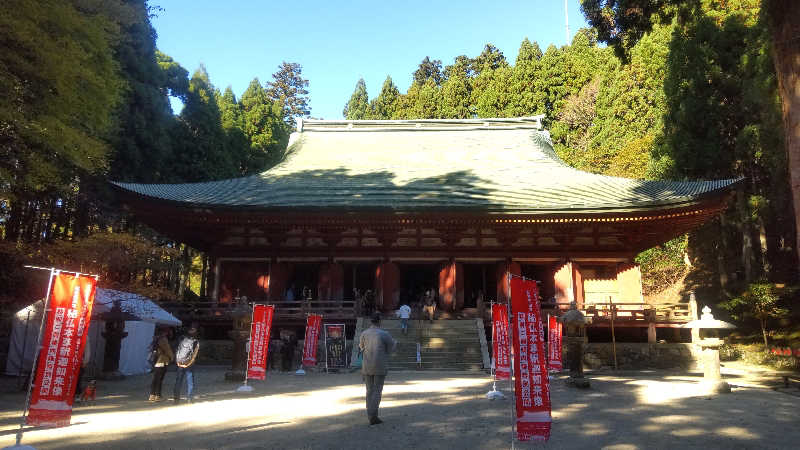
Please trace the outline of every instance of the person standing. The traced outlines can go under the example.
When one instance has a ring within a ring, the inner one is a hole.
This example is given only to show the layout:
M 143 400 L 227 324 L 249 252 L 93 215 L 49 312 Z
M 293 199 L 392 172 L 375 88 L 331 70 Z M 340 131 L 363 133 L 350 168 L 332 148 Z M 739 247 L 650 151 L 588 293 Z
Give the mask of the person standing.
M 171 329 L 167 328 L 160 328 L 157 333 L 153 345 L 156 349 L 156 360 L 154 365 L 150 396 L 148 400 L 152 402 L 161 401 L 161 396 L 163 381 L 168 366 L 174 358 L 174 354 L 168 340 Z
M 359 348 L 363 355 L 362 366 L 362 373 L 366 388 L 366 409 L 370 425 L 381 424 L 382 420 L 378 417 L 378 412 L 384 383 L 387 372 L 387 364 L 389 356 L 395 349 L 397 342 L 385 331 L 380 328 L 381 314 L 376 312 L 372 317 L 370 327 L 361 334 L 359 341 Z
M 425 312 L 429 320 L 431 324 L 435 317 L 436 305 L 436 301 L 433 289 L 428 289 L 425 294 L 424 308 Z
M 187 334 L 181 341 L 176 352 L 175 356 L 177 368 L 176 379 L 173 398 L 176 404 L 180 402 L 180 395 L 183 387 L 184 379 L 186 380 L 187 390 L 187 398 L 189 403 L 193 403 L 194 380 L 193 371 L 193 367 L 199 351 L 199 341 L 197 337 L 198 330 L 194 324 L 187 332 Z
M 404 335 L 408 335 L 408 323 L 411 313 L 411 307 L 404 303 L 405 304 L 401 305 L 397 313 L 400 319 L 401 323 L 401 328 Z

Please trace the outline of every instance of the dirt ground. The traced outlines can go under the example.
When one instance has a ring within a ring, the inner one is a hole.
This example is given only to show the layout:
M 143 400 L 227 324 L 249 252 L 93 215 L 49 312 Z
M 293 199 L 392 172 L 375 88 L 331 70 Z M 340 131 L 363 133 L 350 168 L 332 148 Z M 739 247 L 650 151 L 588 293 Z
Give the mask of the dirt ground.
M 253 382 L 254 393 L 236 394 L 236 384 L 223 381 L 224 368 L 200 367 L 197 374 L 198 403 L 173 405 L 171 401 L 154 404 L 146 402 L 150 376 L 135 376 L 119 382 L 99 382 L 96 406 L 77 406 L 70 427 L 55 429 L 35 429 L 27 431 L 22 442 L 40 449 L 59 448 L 150 449 L 231 449 L 254 448 L 299 449 L 493 449 L 511 448 L 511 400 L 488 400 L 485 395 L 492 385 L 486 374 L 443 372 L 395 372 L 388 375 L 381 406 L 382 425 L 368 426 L 364 406 L 364 390 L 359 373 L 312 373 L 305 376 L 269 372 L 265 382 Z M 579 390 L 565 386 L 565 375 L 556 375 L 551 382 L 553 411 L 552 438 L 545 444 L 516 443 L 515 448 L 592 449 L 767 449 L 798 448 L 800 437 L 800 389 L 772 389 L 780 379 L 772 373 L 727 364 L 722 373 L 733 386 L 733 393 L 708 397 L 700 391 L 701 374 L 653 371 L 590 373 L 591 389 Z M 13 444 L 24 393 L 15 392 L 0 394 L 0 448 Z M 165 378 L 164 393 L 171 392 L 175 377 L 173 371 Z M 497 386 L 510 398 L 509 386 L 505 382 Z M 7 377 L 1 381 L 6 387 L 17 381 Z

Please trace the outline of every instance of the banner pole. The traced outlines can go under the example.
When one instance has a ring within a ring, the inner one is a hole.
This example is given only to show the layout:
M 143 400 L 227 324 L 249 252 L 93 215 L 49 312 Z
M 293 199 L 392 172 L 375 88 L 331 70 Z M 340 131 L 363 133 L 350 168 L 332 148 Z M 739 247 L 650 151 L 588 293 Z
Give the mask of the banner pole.
M 495 323 L 494 316 L 494 308 L 495 300 L 490 300 L 490 308 L 492 320 L 492 351 L 493 355 L 492 357 L 493 363 L 490 368 L 490 375 L 493 383 L 492 390 L 487 393 L 486 397 L 491 400 L 504 398 L 502 391 L 498 391 L 496 385 L 496 367 L 498 359 L 495 349 L 499 349 L 499 344 L 496 343 Z
M 614 361 L 614 366 L 615 370 L 618 370 L 616 347 L 615 332 L 614 325 L 614 321 L 616 314 L 616 308 L 613 302 L 612 297 L 609 296 L 609 301 L 611 308 L 611 316 L 610 320 L 612 339 L 612 346 Z
M 20 446 L 23 434 L 23 430 L 27 413 L 29 407 L 32 389 L 38 363 L 39 356 L 41 348 L 41 341 L 45 323 L 48 313 L 49 306 L 54 275 L 56 275 L 60 272 L 51 267 L 47 291 L 42 314 L 42 319 L 36 342 L 36 347 L 35 356 L 32 365 L 28 388 L 24 407 L 19 428 L 16 435 L 16 446 Z M 24 266 L 29 268 L 42 269 L 44 268 L 29 266 Z
M 516 376 L 515 369 L 515 359 L 517 355 L 514 354 L 513 347 L 513 338 L 516 332 L 514 329 L 513 320 L 513 315 L 511 301 L 511 296 L 512 294 L 510 285 L 511 277 L 514 276 L 508 269 L 506 280 L 507 294 L 506 298 L 508 322 L 511 340 L 509 344 L 510 366 L 510 374 L 509 378 L 510 390 L 512 392 L 511 413 L 512 424 L 511 437 L 511 449 L 515 449 L 516 419 L 516 401 L 515 380 Z
M 243 385 L 236 389 L 237 392 L 253 392 L 253 387 L 247 385 L 248 375 L 249 369 L 251 361 L 251 353 L 250 349 L 252 345 L 252 324 L 254 316 L 255 303 L 252 304 L 251 311 L 251 325 L 250 336 L 248 340 L 246 345 L 247 355 L 247 361 L 245 369 L 245 374 L 244 378 Z

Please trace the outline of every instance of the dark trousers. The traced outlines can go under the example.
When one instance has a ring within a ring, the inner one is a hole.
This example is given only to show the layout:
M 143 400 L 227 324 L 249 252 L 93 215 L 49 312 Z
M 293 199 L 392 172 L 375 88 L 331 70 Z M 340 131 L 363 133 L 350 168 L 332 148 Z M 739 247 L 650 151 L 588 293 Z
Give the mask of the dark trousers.
M 83 366 L 81 366 L 78 373 L 75 394 L 74 394 L 76 398 L 80 396 L 84 389 L 84 371 L 85 371 Z
M 151 387 L 151 395 L 161 396 L 163 380 L 166 373 L 167 368 L 165 365 L 160 367 L 154 367 L 153 372 L 153 377 Z
M 378 418 L 378 411 L 385 379 L 385 375 L 365 375 L 363 376 L 366 387 L 366 406 L 368 418 L 372 421 Z

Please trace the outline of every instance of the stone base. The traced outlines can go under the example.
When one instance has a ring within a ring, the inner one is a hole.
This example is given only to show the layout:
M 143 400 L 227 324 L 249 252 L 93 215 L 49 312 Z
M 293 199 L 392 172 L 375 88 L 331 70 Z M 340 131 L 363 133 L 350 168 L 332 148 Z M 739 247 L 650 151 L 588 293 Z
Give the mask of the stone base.
M 726 382 L 722 380 L 717 380 L 715 381 L 705 381 L 701 382 L 704 389 L 708 394 L 715 394 L 730 393 L 731 389 L 730 385 Z
M 112 381 L 122 380 L 126 377 L 118 371 L 114 371 L 112 372 L 103 372 L 97 377 L 101 380 Z
M 245 374 L 244 372 L 234 371 L 228 371 L 225 375 L 225 380 L 228 381 L 232 381 L 241 382 L 245 380 Z
M 564 381 L 569 386 L 578 388 L 585 389 L 590 387 L 590 383 L 588 379 L 584 377 L 570 377 Z

